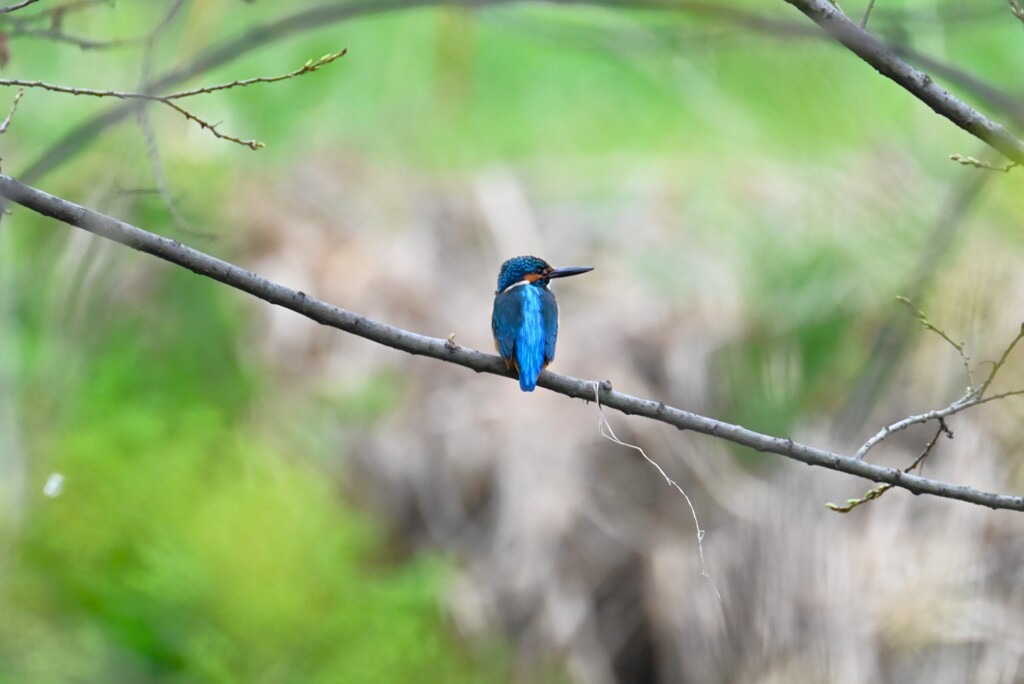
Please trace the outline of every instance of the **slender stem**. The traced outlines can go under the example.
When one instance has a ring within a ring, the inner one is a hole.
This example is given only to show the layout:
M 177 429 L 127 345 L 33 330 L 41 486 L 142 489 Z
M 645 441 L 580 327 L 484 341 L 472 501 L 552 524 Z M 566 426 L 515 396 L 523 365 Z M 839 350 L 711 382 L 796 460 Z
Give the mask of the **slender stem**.
M 1024 325 L 1022 325 L 1019 332 L 1009 345 L 1003 352 L 999 360 L 994 365 L 990 374 L 978 391 L 978 395 L 979 399 L 983 396 L 990 386 L 998 373 L 1004 365 L 1012 351 L 1024 336 Z
M 311 73 L 345 55 L 348 50 L 344 49 L 337 53 L 330 53 L 316 60 L 307 61 L 302 67 L 286 74 L 270 77 L 257 77 L 163 95 L 158 95 L 144 92 L 100 90 L 58 85 L 36 80 L 32 81 L 16 79 L 0 79 L 0 86 L 14 86 L 38 89 L 65 94 L 103 98 L 111 98 L 161 103 L 177 111 L 187 119 L 196 123 L 202 128 L 211 132 L 215 137 L 242 145 L 254 150 L 262 149 L 263 144 L 255 140 L 245 140 L 220 132 L 217 128 L 218 124 L 212 124 L 179 105 L 176 101 L 202 94 L 206 94 L 263 83 L 274 83 Z
M 869 0 L 867 6 L 860 22 L 860 26 L 862 29 L 866 29 L 867 24 L 875 3 L 875 0 Z
M 0 14 L 4 14 L 13 12 L 33 4 L 39 0 L 24 0 L 24 1 L 11 5 L 0 8 Z
M 859 506 L 881 497 L 886 492 L 893 488 L 892 484 L 885 483 L 868 491 L 863 497 L 856 499 L 849 499 L 846 505 L 841 506 L 833 503 L 829 503 L 825 506 L 834 512 L 847 513 Z M 935 434 L 922 452 L 903 472 L 909 472 L 921 465 L 935 447 L 941 435 L 945 433 L 948 437 L 952 438 L 952 433 L 948 429 L 943 418 L 939 418 L 939 426 Z

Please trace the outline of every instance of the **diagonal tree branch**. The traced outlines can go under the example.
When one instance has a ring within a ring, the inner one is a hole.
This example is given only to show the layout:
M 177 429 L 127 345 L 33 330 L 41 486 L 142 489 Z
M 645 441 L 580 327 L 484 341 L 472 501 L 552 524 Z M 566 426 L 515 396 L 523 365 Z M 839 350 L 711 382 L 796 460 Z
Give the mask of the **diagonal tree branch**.
M 426 356 L 491 374 L 512 377 L 499 357 L 460 346 L 451 341 L 427 337 L 358 315 L 268 280 L 256 274 L 167 238 L 150 233 L 126 223 L 46 193 L 7 176 L 0 175 L 0 195 L 33 211 L 149 254 L 250 294 L 269 303 L 284 307 L 317 322 L 411 354 Z M 719 438 L 760 451 L 775 453 L 797 461 L 900 487 L 916 494 L 929 494 L 990 507 L 1024 512 L 1024 497 L 991 493 L 909 474 L 897 468 L 884 467 L 846 456 L 753 431 L 649 400 L 614 391 L 609 381 L 595 382 L 544 371 L 538 380 L 540 386 L 564 395 L 589 401 L 598 398 L 603 406 Z
M 35 3 L 39 0 L 24 0 L 18 3 L 0 8 L 0 14 L 4 14 L 13 12 Z
M 884 75 L 892 80 L 926 104 L 934 111 L 966 131 L 982 140 L 1014 162 L 1024 164 L 1024 143 L 1005 129 L 934 83 L 929 75 L 903 61 L 871 34 L 853 22 L 835 5 L 826 0 L 785 0 L 815 22 L 825 31 Z

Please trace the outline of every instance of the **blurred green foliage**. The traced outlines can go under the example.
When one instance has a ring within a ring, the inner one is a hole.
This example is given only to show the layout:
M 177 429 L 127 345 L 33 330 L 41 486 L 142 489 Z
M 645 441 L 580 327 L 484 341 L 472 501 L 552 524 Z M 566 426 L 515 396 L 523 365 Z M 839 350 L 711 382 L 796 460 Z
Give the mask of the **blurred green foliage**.
M 239 362 L 233 346 L 241 323 L 223 304 L 223 294 L 188 273 L 167 269 L 154 274 L 153 295 L 161 309 L 119 310 L 111 325 L 74 349 L 25 344 L 38 354 L 23 375 L 32 491 L 16 548 L 0 584 L 0 682 L 140 681 L 291 682 L 500 681 L 503 664 L 499 650 L 484 664 L 461 653 L 441 622 L 437 594 L 444 582 L 446 564 L 437 558 L 417 558 L 394 568 L 373 559 L 383 540 L 367 520 L 340 500 L 334 484 L 286 445 L 267 439 L 247 410 L 254 378 Z M 65 409 L 54 426 L 53 403 L 45 400 L 71 356 L 79 364 L 76 381 L 59 400 Z M 37 487 L 51 470 L 65 476 L 65 492 L 53 499 L 42 498 Z M 41 309 L 40 302 L 23 301 L 26 312 Z

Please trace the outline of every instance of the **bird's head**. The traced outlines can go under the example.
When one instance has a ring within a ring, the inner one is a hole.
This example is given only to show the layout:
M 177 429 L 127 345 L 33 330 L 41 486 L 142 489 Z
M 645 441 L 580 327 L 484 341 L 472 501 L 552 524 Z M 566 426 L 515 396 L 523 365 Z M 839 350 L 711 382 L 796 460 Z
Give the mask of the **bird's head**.
M 575 275 L 591 271 L 594 267 L 577 267 L 553 268 L 544 260 L 534 256 L 520 256 L 508 260 L 503 263 L 499 272 L 496 294 L 501 294 L 516 286 L 531 284 L 546 288 L 551 279 Z

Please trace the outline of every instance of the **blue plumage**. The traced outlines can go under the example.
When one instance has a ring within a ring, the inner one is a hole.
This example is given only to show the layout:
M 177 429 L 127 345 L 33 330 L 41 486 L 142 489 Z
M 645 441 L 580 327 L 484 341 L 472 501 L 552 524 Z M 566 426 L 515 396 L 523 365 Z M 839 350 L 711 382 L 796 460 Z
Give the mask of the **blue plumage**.
M 578 274 L 593 270 L 589 267 L 577 267 L 554 269 L 543 260 L 533 256 L 523 256 L 508 260 L 501 266 L 492 316 L 492 330 L 498 352 L 509 367 L 517 370 L 521 389 L 527 392 L 534 391 L 540 371 L 554 359 L 558 330 L 558 310 L 555 298 L 548 286 L 550 279 Z

